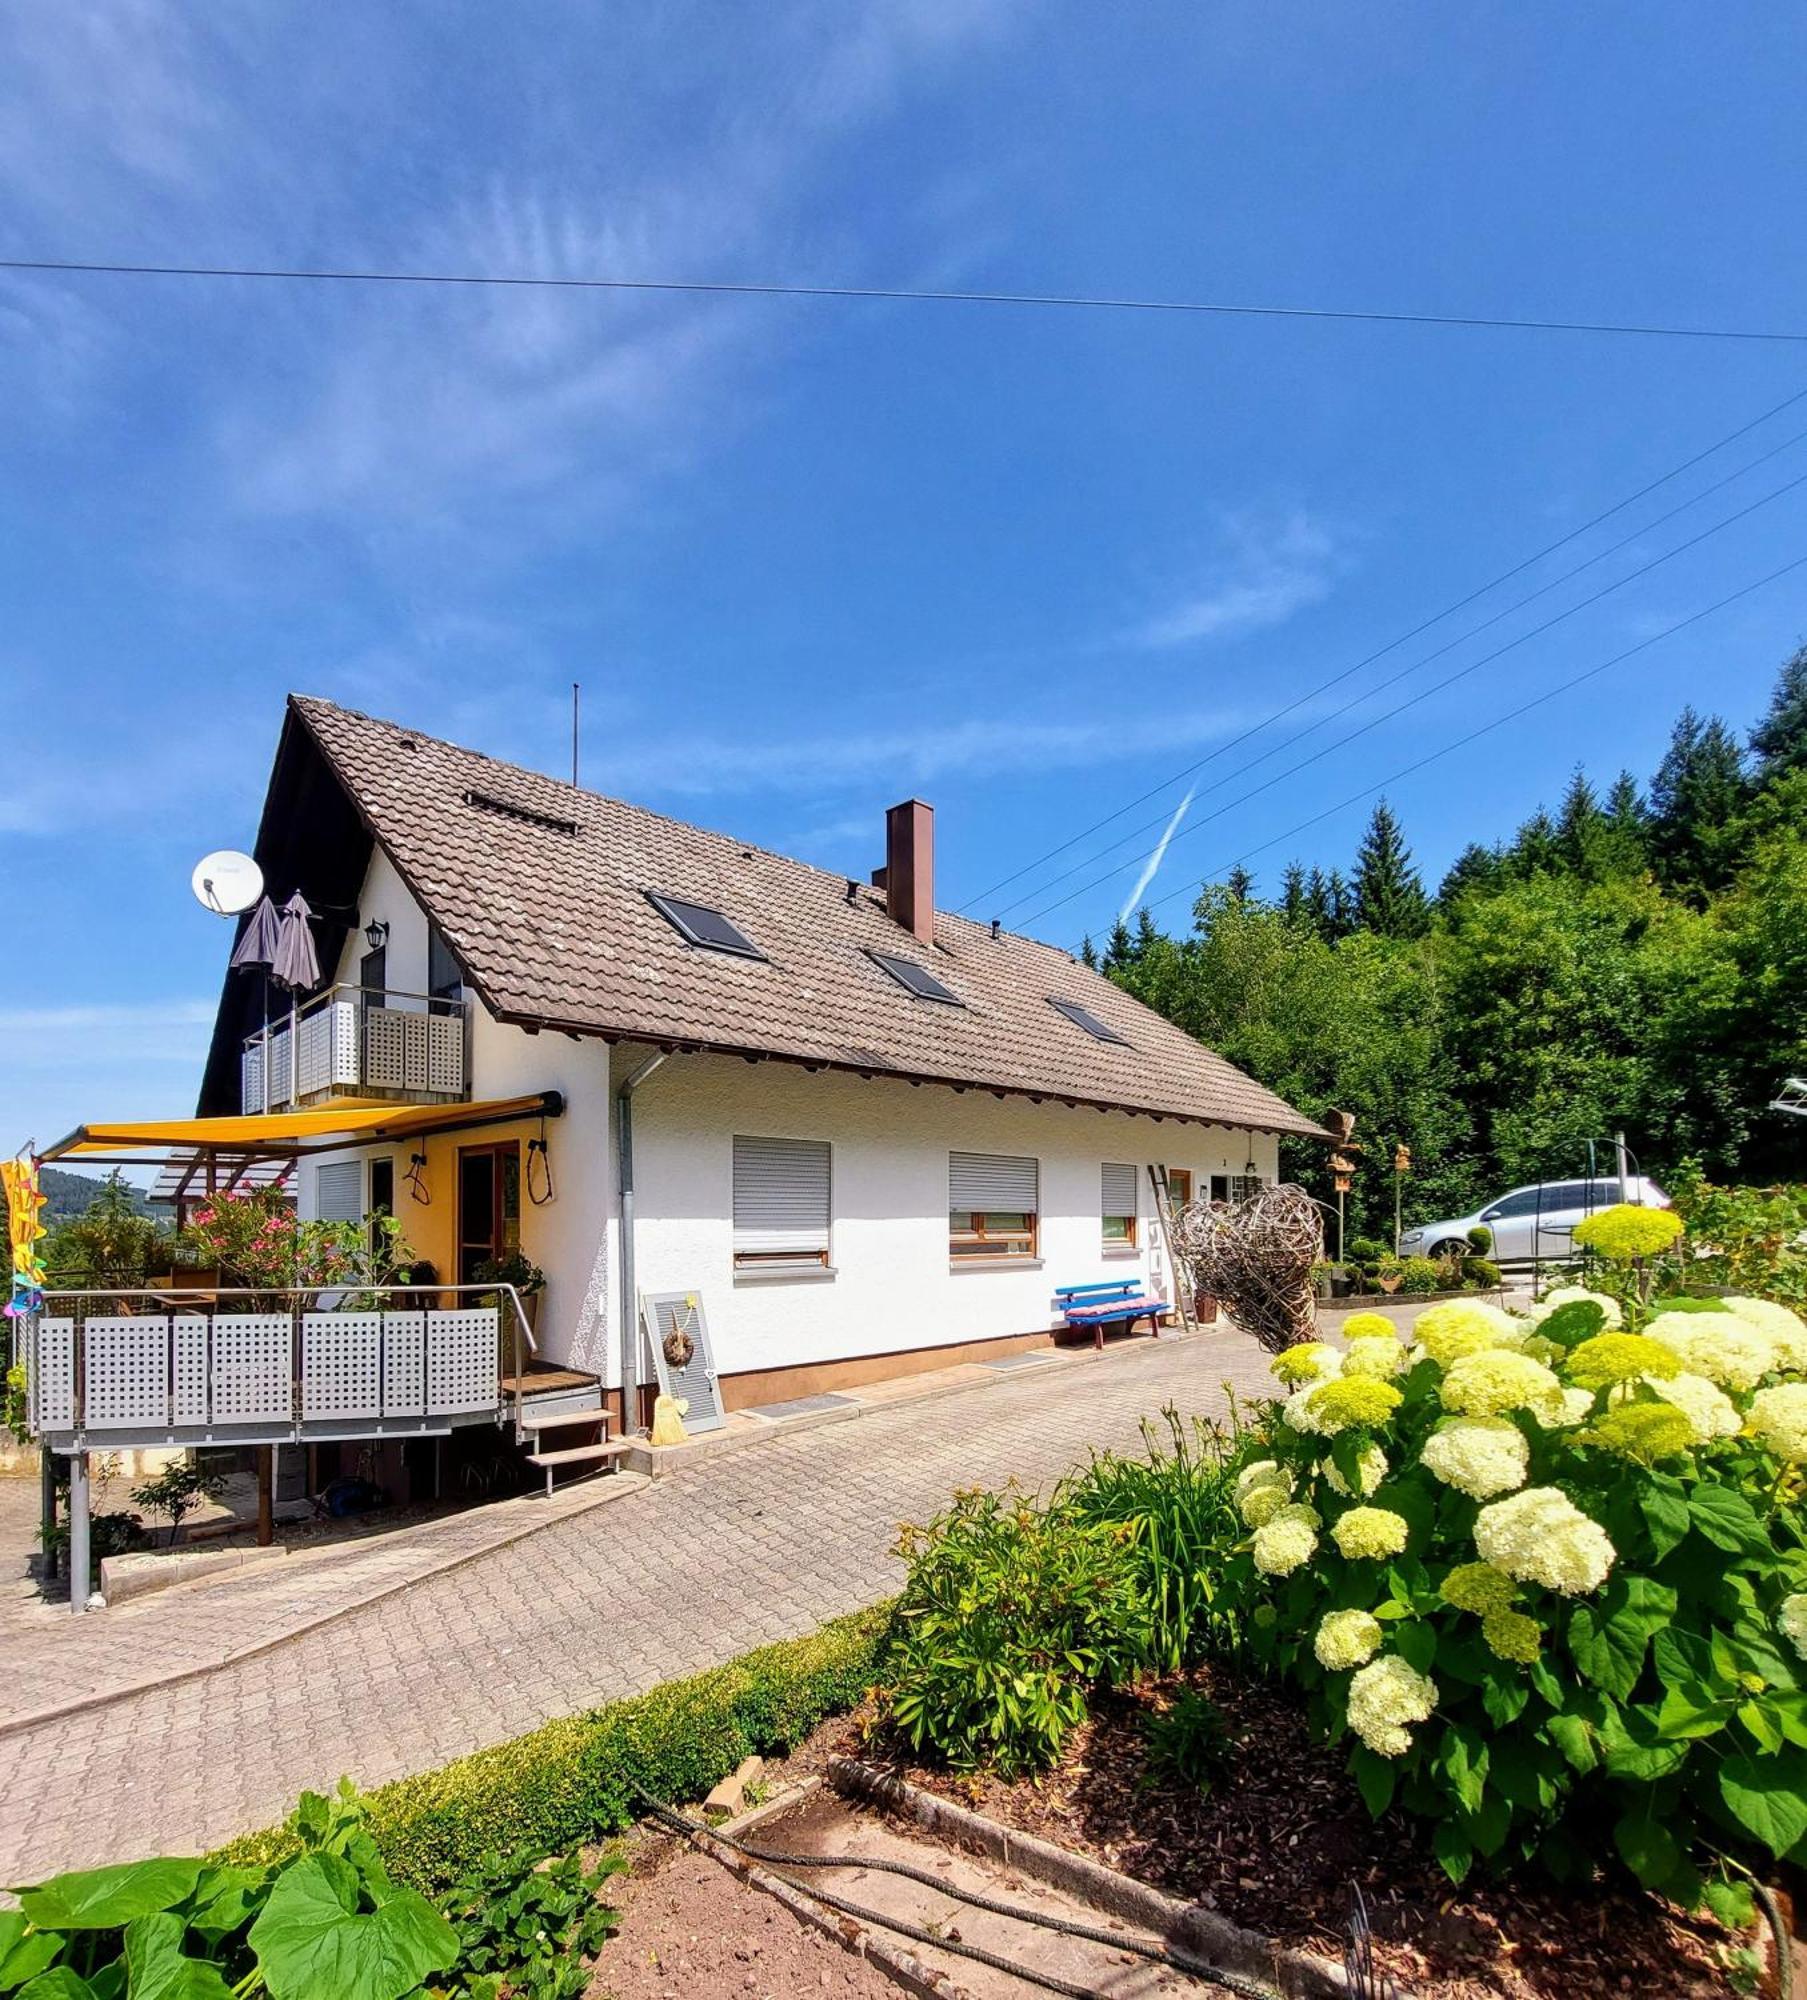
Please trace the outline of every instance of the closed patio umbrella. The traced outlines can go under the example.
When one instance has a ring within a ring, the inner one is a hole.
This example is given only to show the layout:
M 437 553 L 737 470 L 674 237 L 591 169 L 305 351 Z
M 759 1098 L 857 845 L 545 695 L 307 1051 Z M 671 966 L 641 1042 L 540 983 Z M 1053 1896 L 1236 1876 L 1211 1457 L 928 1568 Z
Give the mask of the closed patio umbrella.
M 231 969 L 254 969 L 270 966 L 274 960 L 280 936 L 280 925 L 277 913 L 269 895 L 260 899 L 242 936 L 235 947 L 229 962 Z
M 297 890 L 283 907 L 270 972 L 271 979 L 289 989 L 291 996 L 289 1048 L 291 1074 L 288 1101 L 292 1106 L 299 1101 L 299 1064 L 297 998 L 300 992 L 316 986 L 321 978 L 318 957 L 309 922 L 312 910 Z

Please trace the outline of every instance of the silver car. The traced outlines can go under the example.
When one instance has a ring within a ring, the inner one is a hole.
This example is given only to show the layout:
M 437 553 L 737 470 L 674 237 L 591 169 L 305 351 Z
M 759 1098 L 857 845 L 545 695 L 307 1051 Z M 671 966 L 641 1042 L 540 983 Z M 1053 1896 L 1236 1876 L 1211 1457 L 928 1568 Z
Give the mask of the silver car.
M 1573 1254 L 1572 1231 L 1577 1223 L 1605 1208 L 1625 1202 L 1643 1206 L 1669 1207 L 1668 1197 L 1648 1178 L 1637 1176 L 1626 1179 L 1580 1179 L 1520 1187 L 1467 1216 L 1434 1222 L 1402 1232 L 1401 1255 L 1440 1257 L 1453 1254 L 1475 1254 L 1468 1238 L 1468 1230 L 1482 1224 L 1493 1234 L 1493 1260 L 1504 1265 L 1563 1259 Z

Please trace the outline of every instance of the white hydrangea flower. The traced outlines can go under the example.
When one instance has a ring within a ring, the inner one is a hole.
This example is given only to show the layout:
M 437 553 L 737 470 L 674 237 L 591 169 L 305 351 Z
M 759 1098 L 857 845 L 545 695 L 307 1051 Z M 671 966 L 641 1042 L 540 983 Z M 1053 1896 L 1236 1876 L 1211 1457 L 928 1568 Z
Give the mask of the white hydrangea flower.
M 1303 1342 L 1284 1349 L 1270 1362 L 1270 1372 L 1285 1385 L 1296 1387 L 1333 1379 L 1341 1373 L 1344 1358 L 1340 1350 L 1324 1342 Z
M 1515 1409 L 1527 1409 L 1543 1421 L 1560 1420 L 1565 1407 L 1561 1384 L 1551 1370 L 1521 1353 L 1496 1348 L 1463 1356 L 1447 1368 L 1442 1387 L 1442 1402 L 1449 1412 L 1479 1417 L 1499 1415 Z
M 1771 1300 L 1729 1295 L 1722 1302 L 1735 1316 L 1768 1335 L 1774 1344 L 1777 1366 L 1792 1372 L 1807 1373 L 1807 1322 L 1787 1306 Z
M 1402 1373 L 1407 1365 L 1405 1347 L 1393 1337 L 1369 1336 L 1352 1340 L 1343 1357 L 1343 1373 L 1348 1376 L 1367 1375 L 1387 1379 Z
M 1807 1383 L 1790 1382 L 1758 1390 L 1752 1399 L 1747 1416 L 1747 1427 L 1764 1445 L 1778 1456 L 1790 1460 L 1807 1459 Z
M 1389 1467 L 1385 1453 L 1378 1445 L 1370 1444 L 1362 1448 L 1358 1460 L 1358 1476 L 1359 1492 L 1353 1491 L 1332 1459 L 1325 1460 L 1322 1469 L 1326 1481 L 1339 1496 L 1346 1498 L 1366 1498 L 1374 1492 L 1385 1477 Z
M 1522 1336 L 1522 1324 L 1502 1309 L 1478 1300 L 1457 1299 L 1427 1308 L 1416 1316 L 1412 1326 L 1416 1352 L 1446 1367 L 1466 1355 L 1514 1343 Z
M 1681 1410 L 1693 1426 L 1698 1442 L 1705 1443 L 1717 1438 L 1737 1435 L 1742 1427 L 1742 1420 L 1734 1403 L 1718 1386 L 1704 1376 L 1685 1372 L 1672 1378 L 1644 1377 L 1643 1381 L 1663 1400 Z
M 1319 1663 L 1329 1671 L 1343 1671 L 1363 1665 L 1379 1650 L 1383 1636 L 1381 1624 L 1370 1613 L 1360 1610 L 1332 1611 L 1322 1620 L 1314 1639 L 1314 1652 Z
M 1317 1549 L 1320 1517 L 1314 1509 L 1305 1504 L 1290 1504 L 1283 1507 L 1253 1535 L 1253 1558 L 1257 1568 L 1267 1575 L 1278 1576 L 1290 1574 L 1308 1561 Z
M 1523 1487 L 1529 1470 L 1529 1442 L 1518 1426 L 1502 1416 L 1479 1418 L 1457 1418 L 1443 1422 L 1426 1440 L 1421 1451 L 1421 1462 L 1438 1479 L 1475 1499 L 1485 1500 Z
M 1681 1357 L 1686 1371 L 1701 1375 L 1732 1391 L 1752 1390 L 1778 1363 L 1776 1344 L 1771 1334 L 1731 1312 L 1662 1312 L 1647 1325 L 1645 1334 L 1668 1345 Z
M 1482 1507 L 1475 1523 L 1475 1543 L 1481 1559 L 1518 1581 L 1540 1585 L 1567 1596 L 1591 1593 L 1605 1581 L 1617 1554 L 1604 1531 L 1554 1487 L 1531 1487 Z
M 1604 1330 L 1618 1330 L 1623 1324 L 1623 1312 L 1619 1300 L 1583 1286 L 1575 1285 L 1554 1287 L 1530 1309 L 1533 1321 L 1541 1321 L 1565 1305 L 1577 1303 L 1590 1303 L 1599 1307 L 1604 1315 Z
M 1560 1411 L 1539 1415 L 1546 1428 L 1557 1429 L 1571 1428 L 1592 1417 L 1594 1402 L 1594 1392 L 1583 1388 L 1565 1386 L 1562 1390 L 1562 1407 Z
M 1349 1724 L 1373 1753 L 1390 1758 L 1404 1755 L 1412 1747 L 1409 1725 L 1429 1719 L 1437 1698 L 1436 1684 L 1397 1655 L 1386 1655 L 1361 1667 L 1350 1680 L 1347 1709 Z
M 1301 1433 L 1310 1435 L 1321 1434 L 1321 1423 L 1309 1408 L 1310 1398 L 1318 1384 L 1314 1382 L 1296 1391 L 1285 1400 L 1281 1412 L 1282 1418 L 1289 1428 Z
M 1778 1609 L 1777 1618 L 1778 1627 L 1799 1657 L 1807 1661 L 1807 1593 L 1794 1593 L 1785 1598 Z

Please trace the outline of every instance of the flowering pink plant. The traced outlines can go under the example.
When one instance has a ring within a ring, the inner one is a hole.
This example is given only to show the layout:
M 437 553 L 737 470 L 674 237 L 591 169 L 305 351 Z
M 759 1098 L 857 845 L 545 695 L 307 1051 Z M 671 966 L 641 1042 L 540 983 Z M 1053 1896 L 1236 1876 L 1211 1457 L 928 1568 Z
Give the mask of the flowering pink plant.
M 355 1290 L 406 1280 L 414 1254 L 402 1243 L 400 1224 L 386 1212 L 359 1222 L 299 1221 L 291 1207 L 276 1190 L 228 1191 L 210 1197 L 192 1212 L 186 1234 L 190 1251 L 198 1260 L 217 1264 L 225 1282 L 275 1294 L 292 1289 L 328 1291 Z

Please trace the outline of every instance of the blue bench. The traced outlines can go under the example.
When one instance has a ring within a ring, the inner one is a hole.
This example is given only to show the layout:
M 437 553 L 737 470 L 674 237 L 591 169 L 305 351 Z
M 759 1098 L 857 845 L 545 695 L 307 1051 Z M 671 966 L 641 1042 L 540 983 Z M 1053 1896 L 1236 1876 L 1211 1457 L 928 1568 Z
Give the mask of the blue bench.
M 1147 1317 L 1151 1332 L 1158 1337 L 1160 1319 L 1169 1309 L 1168 1302 L 1144 1292 L 1135 1280 L 1058 1287 L 1053 1297 L 1066 1327 L 1093 1331 L 1095 1347 L 1102 1349 L 1104 1328 L 1114 1323 L 1132 1327 L 1136 1320 Z

